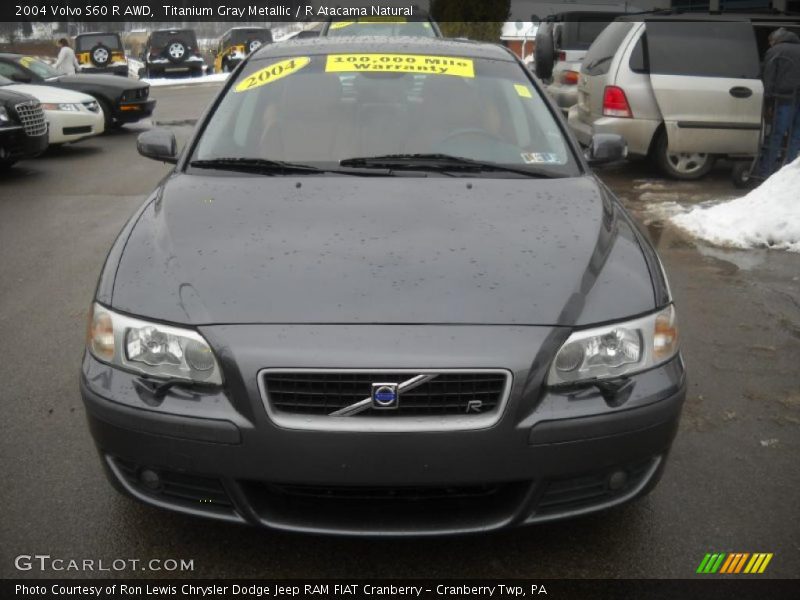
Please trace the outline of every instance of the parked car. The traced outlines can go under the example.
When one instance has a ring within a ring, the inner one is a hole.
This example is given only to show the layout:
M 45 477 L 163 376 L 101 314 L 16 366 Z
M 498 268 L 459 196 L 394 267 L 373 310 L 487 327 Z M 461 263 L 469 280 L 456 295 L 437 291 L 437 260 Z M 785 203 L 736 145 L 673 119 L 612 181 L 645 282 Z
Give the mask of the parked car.
M 79 71 L 83 73 L 102 73 L 113 74 L 125 77 L 129 76 L 129 68 L 123 45 L 119 35 L 112 32 L 110 33 L 87 33 L 79 34 L 75 39 L 75 54 L 80 64 Z
M 348 37 L 365 36 L 414 37 L 443 37 L 440 29 L 437 23 L 429 17 L 423 15 L 412 20 L 401 17 L 365 17 L 349 19 L 345 18 L 338 18 L 330 19 L 323 24 L 320 36 L 325 37 L 337 37 L 344 36 Z
M 149 99 L 150 86 L 145 82 L 126 79 L 117 76 L 88 74 L 62 75 L 57 72 L 49 65 L 35 58 L 18 54 L 0 53 L 0 74 L 17 83 L 29 83 L 73 90 L 87 94 L 95 98 L 102 108 L 106 130 L 138 121 L 151 115 L 157 101 Z
M 271 29 L 261 27 L 236 27 L 229 30 L 222 35 L 214 51 L 214 72 L 218 73 L 231 71 L 248 55 L 267 43 L 272 43 L 273 38 Z
M 176 166 L 125 226 L 109 253 L 95 293 L 80 383 L 89 425 L 109 480 L 121 492 L 152 506 L 227 521 L 311 533 L 412 535 L 480 532 L 585 514 L 630 501 L 652 489 L 664 468 L 686 391 L 673 301 L 657 254 L 619 201 L 597 177 L 540 86 L 513 53 L 497 45 L 428 38 L 324 38 L 263 46 L 238 67 L 179 155 L 174 133 L 158 127 L 138 136 L 140 154 Z M 625 154 L 621 137 L 597 136 L 587 156 L 595 163 L 620 160 Z
M 0 84 L 4 89 L 14 91 L 32 96 L 41 103 L 48 125 L 48 140 L 50 145 L 57 145 L 77 141 L 103 133 L 104 129 L 104 117 L 101 107 L 95 98 L 86 94 L 51 86 L 23 84 L 15 84 L 7 78 L 0 76 Z
M 48 128 L 44 112 L 38 100 L 32 96 L 14 91 L 8 88 L 10 80 L 0 77 L 0 170 L 7 169 L 20 160 L 36 157 L 48 147 Z
M 623 17 L 604 30 L 589 50 L 584 60 L 578 85 L 578 104 L 569 110 L 569 125 L 581 143 L 588 144 L 596 133 L 617 133 L 627 140 L 630 156 L 650 157 L 666 175 L 678 179 L 698 179 L 710 171 L 716 158 L 751 156 L 757 152 L 762 111 L 763 85 L 760 79 L 760 62 L 766 47 L 766 37 L 773 28 L 791 24 L 773 17 L 723 16 L 710 20 L 709 16 L 682 16 L 679 21 L 672 15 L 647 17 L 643 20 Z
M 141 56 L 144 67 L 139 71 L 139 76 L 148 78 L 161 77 L 169 73 L 183 73 L 192 76 L 201 76 L 205 66 L 205 62 L 198 45 L 195 31 L 190 29 L 165 29 L 152 31 L 146 41 Z
M 596 38 L 611 22 L 624 13 L 618 12 L 574 11 L 555 15 L 547 21 L 540 24 L 536 37 L 536 45 L 534 50 L 536 75 L 547 84 L 546 90 L 566 116 L 570 107 L 577 103 L 577 83 L 581 64 L 589 48 Z

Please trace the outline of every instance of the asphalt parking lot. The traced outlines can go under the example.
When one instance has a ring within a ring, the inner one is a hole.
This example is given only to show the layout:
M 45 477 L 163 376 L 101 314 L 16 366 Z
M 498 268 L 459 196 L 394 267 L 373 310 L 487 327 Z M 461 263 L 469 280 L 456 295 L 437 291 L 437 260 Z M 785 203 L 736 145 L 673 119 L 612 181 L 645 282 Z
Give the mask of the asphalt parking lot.
M 554 578 L 691 577 L 706 552 L 774 552 L 766 577 L 793 577 L 800 573 L 800 527 L 797 517 L 800 484 L 800 255 L 768 250 L 734 251 L 703 246 L 670 226 L 664 218 L 677 202 L 698 202 L 736 194 L 722 168 L 699 184 L 662 181 L 646 163 L 607 170 L 602 174 L 649 233 L 664 259 L 679 311 L 690 386 L 681 426 L 664 478 L 653 494 L 637 503 L 591 517 L 482 536 L 416 540 L 343 539 L 289 535 L 199 520 L 142 506 L 120 496 L 106 483 L 86 425 L 77 385 L 87 311 L 105 254 L 121 227 L 169 168 L 136 155 L 135 138 L 149 123 L 134 126 L 23 162 L 0 180 L 0 405 L 4 411 L 0 455 L 2 463 L 0 575 L 4 577 L 161 576 L 163 572 L 83 573 L 14 569 L 14 556 L 40 553 L 68 559 L 169 558 L 194 560 L 194 570 L 181 577 L 395 577 Z M 212 85 L 153 88 L 157 122 L 174 127 L 182 140 L 218 88 Z

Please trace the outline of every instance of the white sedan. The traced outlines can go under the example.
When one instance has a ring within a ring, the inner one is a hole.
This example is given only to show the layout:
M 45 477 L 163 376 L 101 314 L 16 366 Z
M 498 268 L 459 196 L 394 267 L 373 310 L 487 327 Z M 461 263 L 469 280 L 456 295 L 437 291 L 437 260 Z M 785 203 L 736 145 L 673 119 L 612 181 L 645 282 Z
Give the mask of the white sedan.
M 94 98 L 86 94 L 64 89 L 46 86 L 23 84 L 3 85 L 4 89 L 16 91 L 32 96 L 39 100 L 45 113 L 49 128 L 49 145 L 61 144 L 78 141 L 104 132 L 104 117 L 102 108 Z M 0 84 L 6 83 L 0 80 Z

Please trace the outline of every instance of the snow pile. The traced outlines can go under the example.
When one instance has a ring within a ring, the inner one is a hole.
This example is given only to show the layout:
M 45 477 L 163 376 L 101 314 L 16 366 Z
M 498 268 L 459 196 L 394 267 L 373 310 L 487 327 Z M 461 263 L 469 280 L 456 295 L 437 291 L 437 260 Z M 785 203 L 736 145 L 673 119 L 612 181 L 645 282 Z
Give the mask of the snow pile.
M 698 207 L 686 213 L 672 217 L 673 222 L 698 237 L 718 245 L 740 248 L 765 247 L 800 252 L 800 158 L 774 174 L 761 185 L 745 196 L 708 207 Z
M 205 75 L 198 77 L 184 77 L 146 78 L 140 80 L 149 83 L 152 87 L 167 86 L 178 86 L 224 82 L 229 77 L 230 73 L 218 73 L 216 74 Z

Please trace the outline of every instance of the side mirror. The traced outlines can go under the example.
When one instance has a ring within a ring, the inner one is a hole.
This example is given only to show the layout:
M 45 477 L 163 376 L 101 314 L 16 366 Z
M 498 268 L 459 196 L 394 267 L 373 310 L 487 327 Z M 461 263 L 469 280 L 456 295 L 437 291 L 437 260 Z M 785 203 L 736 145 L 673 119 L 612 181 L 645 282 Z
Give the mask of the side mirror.
M 140 155 L 149 158 L 173 164 L 177 162 L 178 155 L 176 139 L 173 132 L 164 128 L 156 128 L 139 135 L 137 139 L 137 149 Z
M 585 151 L 585 156 L 590 165 L 594 166 L 608 164 L 621 161 L 627 157 L 628 151 L 627 144 L 624 138 L 617 134 L 596 134 L 592 136 L 590 147 Z
M 21 83 L 29 83 L 32 81 L 31 77 L 23 74 L 15 73 L 11 75 L 11 79 L 16 82 Z

